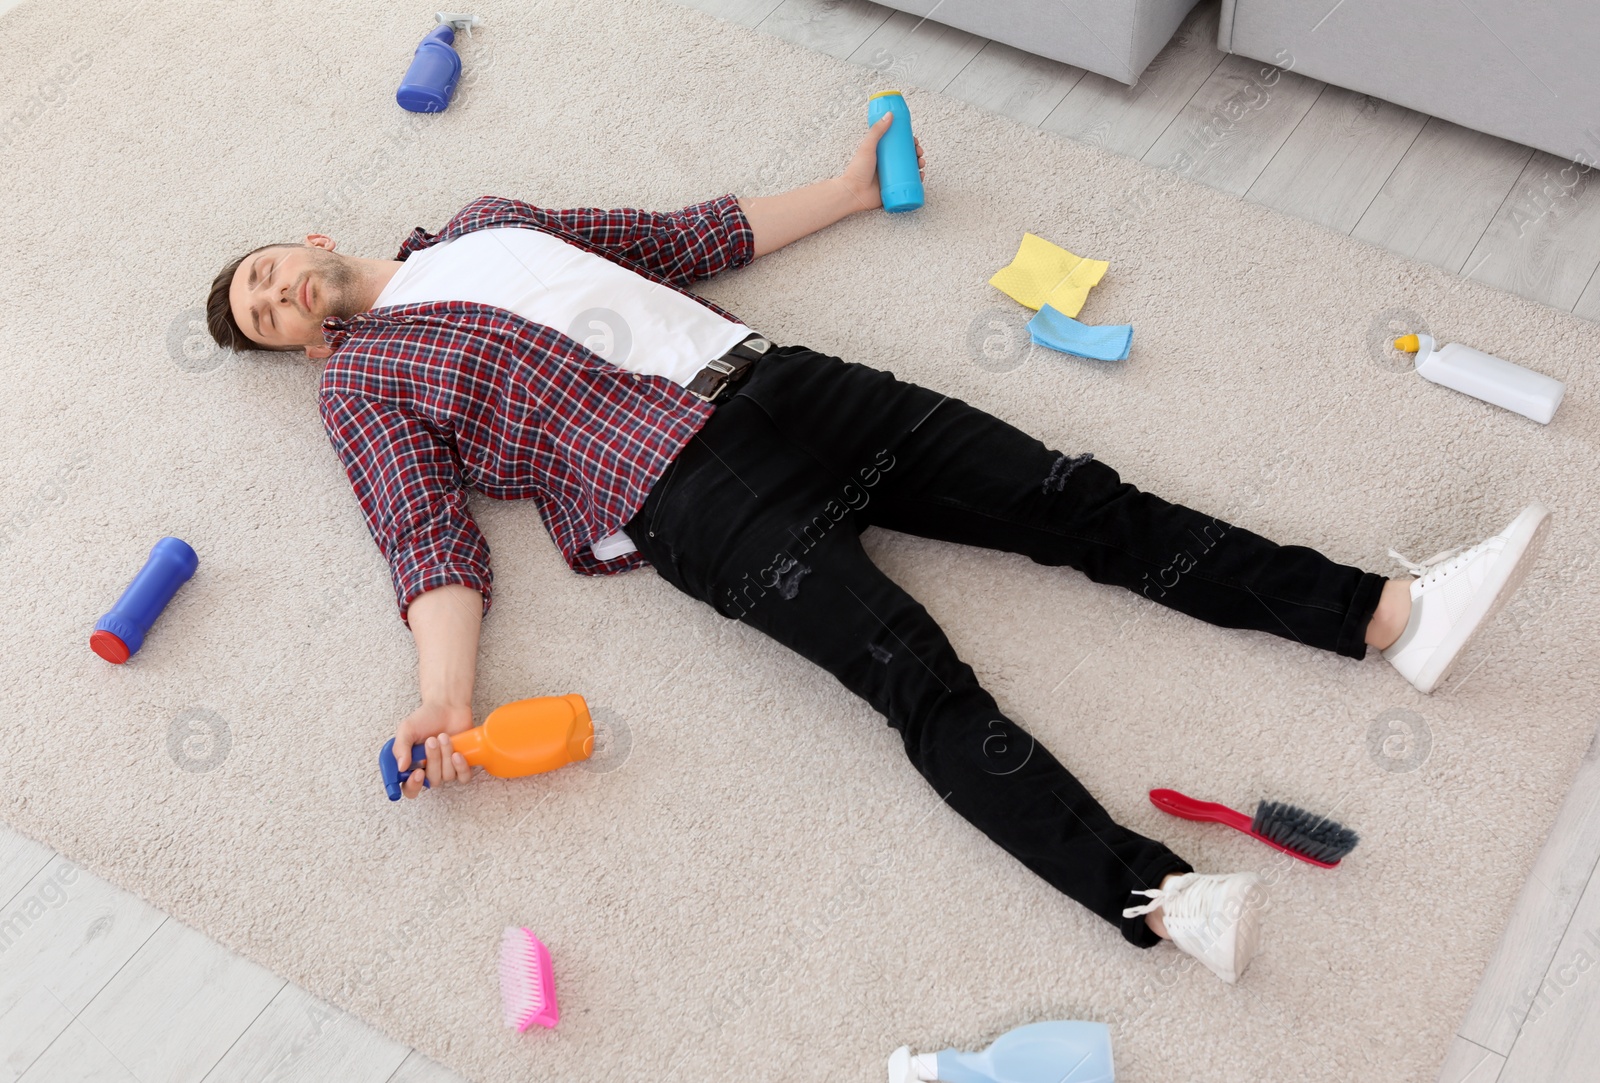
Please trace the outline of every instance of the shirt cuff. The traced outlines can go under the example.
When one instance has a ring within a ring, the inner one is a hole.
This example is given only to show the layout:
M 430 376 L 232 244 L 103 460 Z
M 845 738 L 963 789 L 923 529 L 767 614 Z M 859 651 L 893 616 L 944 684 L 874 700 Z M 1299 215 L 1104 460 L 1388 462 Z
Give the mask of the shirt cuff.
M 469 565 L 440 565 L 396 581 L 396 594 L 401 620 L 409 628 L 409 608 L 414 599 L 429 590 L 457 583 L 476 589 L 482 594 L 483 602 L 482 614 L 487 615 L 492 604 L 492 576 Z
M 735 255 L 729 264 L 733 267 L 742 267 L 753 261 L 755 243 L 754 232 L 736 194 L 729 193 L 712 202 L 721 212 L 735 246 Z

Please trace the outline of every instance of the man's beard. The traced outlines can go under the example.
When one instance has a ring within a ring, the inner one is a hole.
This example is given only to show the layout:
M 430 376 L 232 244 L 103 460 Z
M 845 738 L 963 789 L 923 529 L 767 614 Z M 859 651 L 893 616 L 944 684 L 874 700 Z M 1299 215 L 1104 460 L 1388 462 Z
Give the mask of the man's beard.
M 360 311 L 356 306 L 355 296 L 358 292 L 359 277 L 355 269 L 348 260 L 338 254 L 318 249 L 319 255 L 313 256 L 312 276 L 318 290 L 319 298 L 327 307 L 326 315 L 348 318 Z

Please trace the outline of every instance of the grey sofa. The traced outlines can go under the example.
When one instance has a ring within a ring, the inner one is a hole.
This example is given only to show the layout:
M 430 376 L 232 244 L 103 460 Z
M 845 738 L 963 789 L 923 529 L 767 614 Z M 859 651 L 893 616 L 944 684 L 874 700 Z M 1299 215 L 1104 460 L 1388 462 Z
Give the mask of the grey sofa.
M 1223 49 L 1382 99 L 1588 165 L 1600 160 L 1600 0 L 1345 0 L 1222 0 L 1218 43 Z
M 1166 43 L 1197 0 L 883 0 L 889 7 L 920 16 L 931 16 L 938 22 L 1039 55 L 1089 70 L 1131 86 L 1151 60 Z

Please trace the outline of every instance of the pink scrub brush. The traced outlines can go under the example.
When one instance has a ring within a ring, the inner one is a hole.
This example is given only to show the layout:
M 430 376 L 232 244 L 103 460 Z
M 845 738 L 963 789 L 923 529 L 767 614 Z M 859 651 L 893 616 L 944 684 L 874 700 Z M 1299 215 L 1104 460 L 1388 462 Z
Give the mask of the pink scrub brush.
M 548 950 L 527 928 L 507 926 L 502 935 L 499 964 L 499 971 L 504 1025 L 522 1032 L 535 1022 L 552 1029 L 560 1017 L 554 988 L 552 967 Z

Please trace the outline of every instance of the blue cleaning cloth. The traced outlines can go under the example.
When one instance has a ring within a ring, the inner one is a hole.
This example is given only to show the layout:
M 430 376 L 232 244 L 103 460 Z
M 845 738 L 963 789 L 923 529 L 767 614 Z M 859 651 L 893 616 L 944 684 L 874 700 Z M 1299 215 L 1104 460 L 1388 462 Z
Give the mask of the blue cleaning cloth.
M 1026 326 L 1034 343 L 1079 357 L 1108 361 L 1123 361 L 1129 354 L 1133 329 L 1131 325 L 1092 326 L 1083 324 L 1045 303 Z

